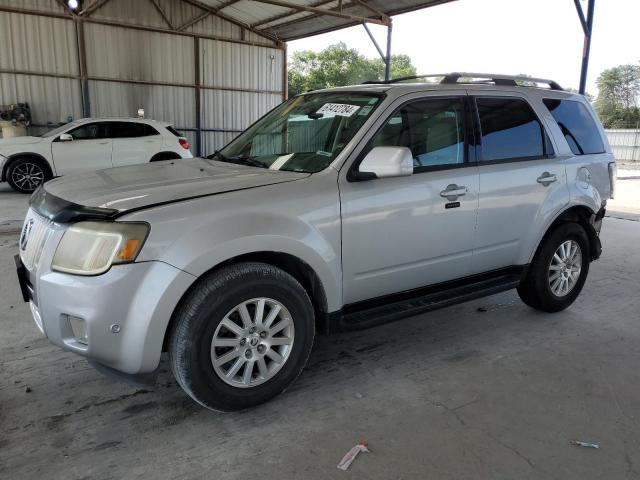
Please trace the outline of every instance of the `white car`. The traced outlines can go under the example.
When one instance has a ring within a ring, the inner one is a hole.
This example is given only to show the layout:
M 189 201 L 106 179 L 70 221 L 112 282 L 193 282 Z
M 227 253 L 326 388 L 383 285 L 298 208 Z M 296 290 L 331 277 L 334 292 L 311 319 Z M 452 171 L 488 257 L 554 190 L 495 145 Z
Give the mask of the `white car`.
M 171 159 L 192 158 L 189 142 L 168 123 L 148 119 L 116 118 L 103 119 L 95 118 L 87 118 L 71 122 L 48 132 L 39 137 L 28 136 L 5 139 L 0 139 L 0 181 L 7 181 L 14 190 L 24 193 L 31 193 L 41 184 L 54 177 L 121 166 Z

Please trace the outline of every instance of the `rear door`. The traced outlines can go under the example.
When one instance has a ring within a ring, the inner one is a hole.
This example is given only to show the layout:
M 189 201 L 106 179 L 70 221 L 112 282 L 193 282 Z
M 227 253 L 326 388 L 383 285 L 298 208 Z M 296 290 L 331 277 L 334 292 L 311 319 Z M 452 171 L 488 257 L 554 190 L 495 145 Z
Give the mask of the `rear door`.
M 120 122 L 110 122 L 111 134 L 113 138 L 113 151 L 112 160 L 114 166 L 121 166 L 149 162 L 152 157 L 162 149 L 162 138 L 159 132 L 152 126 L 144 123 L 136 122 L 118 121 Z
M 449 94 L 441 91 L 408 95 L 401 98 L 381 116 L 354 163 L 342 169 L 340 181 L 341 211 L 342 215 L 344 298 L 346 304 L 464 277 L 470 273 L 473 242 L 478 201 L 478 174 L 476 165 L 469 162 L 467 145 L 466 98 L 463 91 L 458 90 Z M 410 148 L 414 158 L 414 174 L 409 176 L 358 181 L 350 181 L 348 173 L 366 153 L 377 146 L 401 146 Z
M 559 212 L 568 201 L 565 166 L 561 159 L 556 157 L 552 143 L 541 120 L 528 99 L 517 92 L 471 92 L 472 103 L 476 108 L 476 130 L 479 177 L 479 203 L 473 267 L 474 274 L 525 263 L 529 261 L 532 246 L 540 237 L 540 230 L 544 228 L 549 218 Z
M 62 142 L 58 136 L 52 143 L 52 154 L 57 174 L 64 175 L 96 170 L 111 167 L 111 160 L 112 142 L 108 135 L 107 127 L 105 122 L 89 122 L 65 132 L 71 135 L 73 140 Z

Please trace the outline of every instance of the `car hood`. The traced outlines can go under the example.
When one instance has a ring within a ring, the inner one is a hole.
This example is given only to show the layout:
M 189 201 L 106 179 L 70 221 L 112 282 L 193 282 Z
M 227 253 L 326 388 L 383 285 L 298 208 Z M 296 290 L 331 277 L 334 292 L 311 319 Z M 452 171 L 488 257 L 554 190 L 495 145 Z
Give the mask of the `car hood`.
M 0 149 L 6 146 L 26 145 L 31 144 L 39 143 L 45 140 L 41 137 L 25 136 L 21 136 L 3 139 L 5 138 L 0 139 Z
M 34 194 L 31 203 L 44 214 L 53 220 L 63 221 L 69 219 L 69 214 L 58 215 L 65 205 L 73 205 L 85 211 L 102 209 L 106 212 L 117 215 L 127 211 L 194 198 L 292 181 L 308 177 L 306 173 L 279 171 L 221 162 L 200 158 L 156 162 L 138 165 L 112 168 L 84 174 L 67 176 L 46 183 L 43 190 Z

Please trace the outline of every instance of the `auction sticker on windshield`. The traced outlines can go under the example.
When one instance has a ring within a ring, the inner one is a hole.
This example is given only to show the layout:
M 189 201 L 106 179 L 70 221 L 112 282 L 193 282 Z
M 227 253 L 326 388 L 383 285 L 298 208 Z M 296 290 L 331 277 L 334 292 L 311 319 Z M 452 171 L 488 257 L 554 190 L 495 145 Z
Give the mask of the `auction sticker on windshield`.
M 349 117 L 353 115 L 360 107 L 356 105 L 343 104 L 331 103 L 326 103 L 315 113 L 320 114 L 336 114 L 334 115 Z

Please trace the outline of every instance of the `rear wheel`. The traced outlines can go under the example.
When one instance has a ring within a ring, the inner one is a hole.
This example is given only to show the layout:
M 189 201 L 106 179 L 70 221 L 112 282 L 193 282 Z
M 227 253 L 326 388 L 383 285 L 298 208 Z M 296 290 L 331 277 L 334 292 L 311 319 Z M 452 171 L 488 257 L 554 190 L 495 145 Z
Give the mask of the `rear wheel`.
M 563 310 L 573 303 L 583 288 L 588 272 L 590 263 L 589 254 L 589 240 L 585 231 L 580 225 L 573 223 L 568 223 L 559 226 L 546 237 L 539 249 L 530 267 L 526 277 L 518 288 L 519 295 L 526 304 L 536 309 L 548 312 L 555 312 Z
M 179 384 L 195 401 L 208 408 L 221 411 L 241 410 L 264 402 L 280 393 L 297 378 L 307 361 L 314 339 L 314 317 L 312 304 L 304 288 L 289 274 L 271 265 L 259 263 L 244 263 L 226 267 L 206 277 L 189 293 L 176 313 L 169 341 L 169 350 L 172 369 Z
M 10 186 L 15 190 L 22 193 L 31 193 L 43 183 L 51 178 L 51 175 L 48 168 L 44 165 L 42 161 L 34 158 L 26 157 L 14 160 L 7 168 L 7 180 Z

